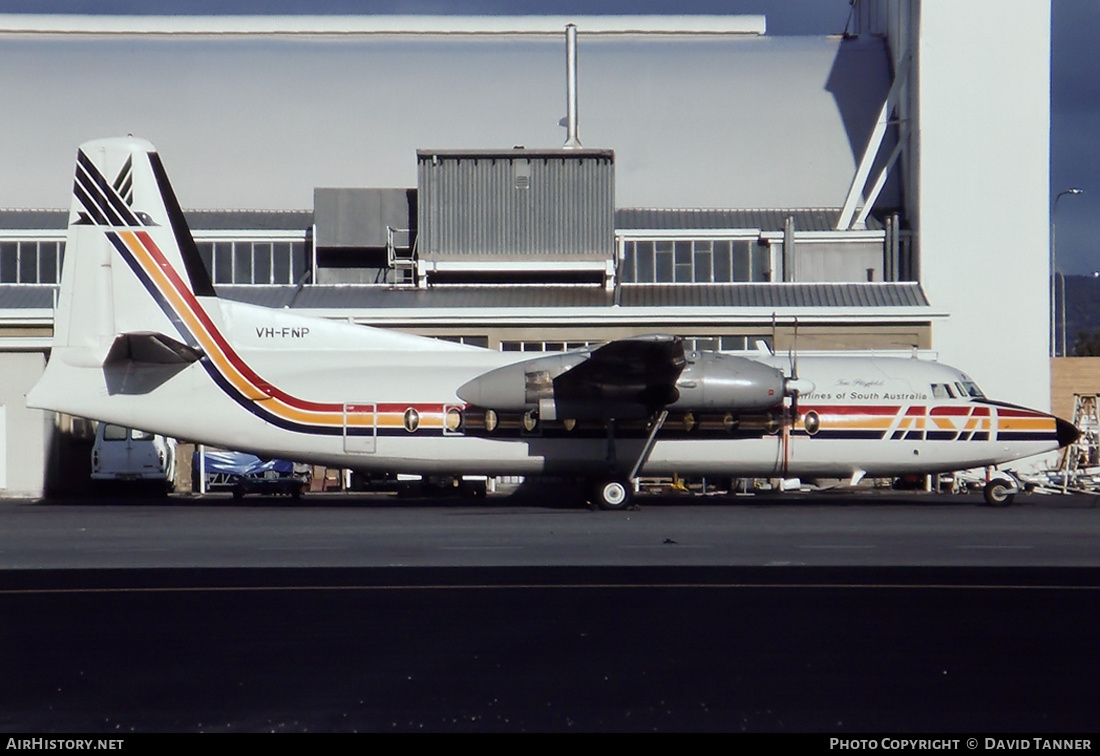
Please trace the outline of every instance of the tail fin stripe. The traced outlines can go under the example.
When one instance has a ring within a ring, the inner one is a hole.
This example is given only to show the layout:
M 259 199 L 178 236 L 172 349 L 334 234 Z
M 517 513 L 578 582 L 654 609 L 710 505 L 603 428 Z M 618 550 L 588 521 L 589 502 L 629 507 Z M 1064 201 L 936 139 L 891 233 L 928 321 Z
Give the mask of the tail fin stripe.
M 123 199 L 129 204 L 132 198 L 129 194 L 132 187 L 132 154 L 128 158 L 113 185 L 116 190 Z
M 163 256 L 156 244 L 144 234 L 128 234 L 129 239 L 117 238 L 116 246 L 171 320 L 188 344 L 205 352 L 201 364 L 218 386 L 233 400 L 248 411 L 278 427 L 297 432 L 331 435 L 342 434 L 342 417 L 337 417 L 337 411 L 342 409 L 341 405 L 317 405 L 325 411 L 311 413 L 278 411 L 284 408 L 255 401 L 269 397 L 257 389 L 252 376 L 242 375 L 237 365 L 251 373 L 210 321 L 202 305 L 190 296 L 176 272 L 166 261 L 160 262 Z
M 143 231 L 119 239 L 115 246 L 135 271 L 187 343 L 203 351 L 205 358 L 202 363 L 208 372 L 225 391 L 241 405 L 271 422 L 302 432 L 343 432 L 343 404 L 311 402 L 291 395 L 267 382 L 254 372 L 225 339 L 201 304 L 193 295 L 149 235 Z M 259 406 L 256 400 L 261 400 L 265 406 Z
M 158 153 L 154 152 L 148 154 L 151 169 L 155 178 L 171 224 L 179 250 L 183 259 L 186 274 L 191 284 L 190 290 L 197 296 L 217 296 L 214 287 L 189 229 L 185 218 L 168 178 Z
M 217 296 L 156 151 L 145 152 L 171 227 L 169 240 L 175 243 L 184 265 L 174 264 L 158 245 L 156 234 L 166 232 L 149 228 L 122 197 L 120 191 L 130 192 L 134 166 L 126 164 L 112 183 L 108 182 L 93 161 L 81 150 L 78 155 L 74 196 L 87 213 L 73 223 L 91 221 L 100 227 L 111 246 L 116 250 L 185 343 L 202 353 L 200 363 L 211 378 L 233 401 L 264 421 L 293 432 L 327 435 L 371 433 L 374 428 L 345 428 L 344 408 L 342 403 L 310 401 L 290 394 L 265 380 L 240 356 L 222 333 L 201 301 L 200 296 Z M 438 412 L 436 406 L 424 406 L 424 413 Z
M 230 378 L 236 377 L 237 389 L 251 399 L 266 398 L 270 396 L 269 391 L 263 391 L 261 387 L 269 385 L 251 370 L 239 357 L 217 328 L 200 302 L 192 296 L 186 285 L 148 234 L 140 233 L 131 236 L 135 244 L 127 250 L 135 256 L 135 262 L 143 267 L 144 272 L 150 283 L 162 295 L 157 298 L 171 311 L 167 313 L 176 325 L 188 329 L 187 337 L 195 340 L 212 360 L 223 363 L 218 367 Z
M 85 201 L 85 207 L 91 212 L 87 199 L 99 209 L 98 217 L 105 219 L 106 226 L 141 226 L 141 222 L 138 218 L 100 173 L 85 157 L 85 162 L 78 165 L 76 174 L 77 186 L 84 188 L 85 194 L 81 201 Z
M 147 277 L 129 248 L 130 244 L 127 239 L 114 232 L 109 232 L 105 234 L 154 300 L 169 319 L 177 331 L 189 346 L 201 350 L 201 346 L 181 318 L 176 308 L 166 301 L 165 297 L 152 280 Z M 133 234 L 126 234 L 128 238 Z
M 98 191 L 101 206 L 119 217 L 119 225 L 134 226 L 144 225 L 114 187 L 91 161 L 84 155 L 86 164 L 84 167 L 94 186 Z
M 74 186 L 74 195 L 84 207 L 87 214 L 96 225 L 103 226 L 110 225 L 97 204 L 92 201 L 91 197 L 87 194 L 78 182 Z
M 132 180 L 130 176 L 127 176 L 125 182 L 118 189 L 119 193 L 122 198 L 128 205 L 132 205 Z
M 132 210 L 119 195 L 88 157 L 79 150 L 77 176 L 88 192 L 111 221 L 111 225 L 135 227 L 143 225 Z M 81 169 L 87 178 L 81 180 Z

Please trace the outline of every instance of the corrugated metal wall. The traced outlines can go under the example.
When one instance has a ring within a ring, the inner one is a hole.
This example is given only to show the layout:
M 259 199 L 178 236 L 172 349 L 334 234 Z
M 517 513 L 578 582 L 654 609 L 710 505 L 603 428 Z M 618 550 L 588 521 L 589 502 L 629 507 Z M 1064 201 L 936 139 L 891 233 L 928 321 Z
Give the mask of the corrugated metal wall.
M 419 256 L 425 260 L 504 261 L 549 259 L 578 261 L 611 259 L 615 251 L 614 206 L 614 153 L 608 150 L 572 150 L 538 151 L 517 149 L 508 151 L 469 153 L 418 151 L 419 225 Z
M 409 196 L 412 190 L 387 188 L 314 188 L 314 221 L 316 229 L 316 247 L 385 247 L 387 243 L 387 226 L 397 229 L 409 229 L 412 225 L 411 208 L 416 202 Z

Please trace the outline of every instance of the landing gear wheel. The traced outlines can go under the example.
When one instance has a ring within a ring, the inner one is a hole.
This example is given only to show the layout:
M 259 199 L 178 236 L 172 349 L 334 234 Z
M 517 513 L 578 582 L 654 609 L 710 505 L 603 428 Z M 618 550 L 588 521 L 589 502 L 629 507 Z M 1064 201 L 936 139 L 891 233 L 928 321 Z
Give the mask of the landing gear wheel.
M 628 483 L 618 479 L 610 479 L 597 482 L 594 488 L 595 503 L 601 510 L 623 510 L 629 505 L 632 491 Z
M 1009 483 L 1003 480 L 993 480 L 986 484 L 983 493 L 986 503 L 991 506 L 1002 507 L 1010 505 L 1014 498 L 1014 494 Z

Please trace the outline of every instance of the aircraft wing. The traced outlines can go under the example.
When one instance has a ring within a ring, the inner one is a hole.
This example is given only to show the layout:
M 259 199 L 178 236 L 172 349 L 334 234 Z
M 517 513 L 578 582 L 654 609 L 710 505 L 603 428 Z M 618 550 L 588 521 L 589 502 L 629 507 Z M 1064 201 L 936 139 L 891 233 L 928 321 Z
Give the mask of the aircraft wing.
M 683 344 L 679 338 L 646 338 L 613 341 L 594 350 L 587 360 L 559 375 L 553 379 L 553 394 L 559 401 L 580 402 L 607 402 L 639 405 L 649 412 L 675 402 L 680 396 L 675 384 L 685 365 Z
M 686 364 L 681 338 L 670 336 L 648 336 L 614 341 L 592 349 L 578 350 L 539 357 L 490 371 L 464 384 L 456 393 L 467 403 L 496 410 L 515 411 L 537 410 L 544 419 L 575 418 L 644 417 L 675 401 L 679 395 L 675 384 Z

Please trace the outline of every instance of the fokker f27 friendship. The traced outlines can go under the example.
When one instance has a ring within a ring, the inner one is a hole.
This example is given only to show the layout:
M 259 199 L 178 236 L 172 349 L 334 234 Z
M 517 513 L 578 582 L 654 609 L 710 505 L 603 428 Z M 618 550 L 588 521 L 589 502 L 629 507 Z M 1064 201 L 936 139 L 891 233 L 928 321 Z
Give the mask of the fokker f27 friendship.
M 52 353 L 43 376 L 27 397 L 28 405 L 262 455 L 368 471 L 464 475 L 564 475 L 587 478 L 594 502 L 608 510 L 626 506 L 639 474 L 743 477 L 851 478 L 948 471 L 994 465 L 1058 449 L 1078 437 L 1073 425 L 1048 414 L 988 400 L 964 373 L 929 360 L 856 356 L 791 358 L 764 352 L 739 355 L 685 351 L 680 338 L 663 335 L 632 338 L 545 356 L 501 352 L 364 326 L 313 318 L 221 299 L 214 289 L 158 154 L 149 142 L 129 137 L 90 141 L 79 148 Z M 1002 484 L 997 499 L 1013 492 Z

